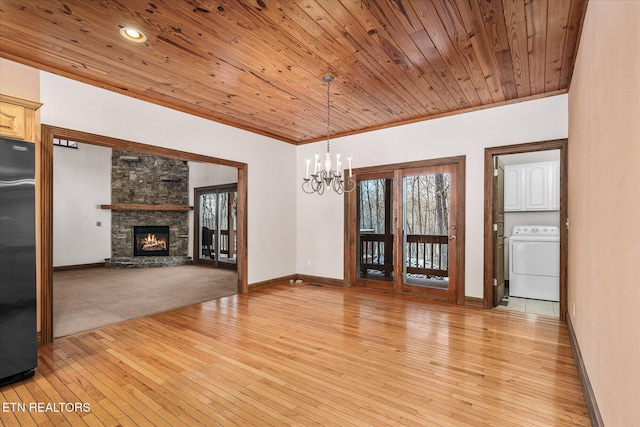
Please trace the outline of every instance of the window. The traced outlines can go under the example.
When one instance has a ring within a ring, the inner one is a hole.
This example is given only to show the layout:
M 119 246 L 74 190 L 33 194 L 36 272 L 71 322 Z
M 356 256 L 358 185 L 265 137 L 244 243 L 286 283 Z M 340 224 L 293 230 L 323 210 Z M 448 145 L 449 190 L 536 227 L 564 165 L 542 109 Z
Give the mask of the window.
M 65 140 L 65 139 L 54 138 L 53 141 L 54 146 L 58 146 L 70 148 L 78 149 L 78 143 L 74 141 Z

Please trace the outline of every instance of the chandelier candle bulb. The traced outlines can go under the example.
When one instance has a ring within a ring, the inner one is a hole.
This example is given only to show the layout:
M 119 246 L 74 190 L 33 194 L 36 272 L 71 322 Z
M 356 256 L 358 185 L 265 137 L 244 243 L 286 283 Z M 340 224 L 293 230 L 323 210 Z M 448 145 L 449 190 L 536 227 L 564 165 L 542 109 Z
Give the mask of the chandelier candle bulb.
M 348 161 L 349 175 L 350 179 L 352 176 L 352 169 L 351 160 L 351 156 L 348 156 Z
M 340 153 L 337 153 L 336 156 L 336 171 L 340 176 L 341 174 L 341 168 Z
M 310 160 L 308 157 L 306 160 L 306 174 L 305 176 L 307 180 L 309 177 L 309 172 Z
M 318 170 L 319 160 L 319 155 L 317 152 L 315 155 L 314 171 L 314 175 L 316 175 Z

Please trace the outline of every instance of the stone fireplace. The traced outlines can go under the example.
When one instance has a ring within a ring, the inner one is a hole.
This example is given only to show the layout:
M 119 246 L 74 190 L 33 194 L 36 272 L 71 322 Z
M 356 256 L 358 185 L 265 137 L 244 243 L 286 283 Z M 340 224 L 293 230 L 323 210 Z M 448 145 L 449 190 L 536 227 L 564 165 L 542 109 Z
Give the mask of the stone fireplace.
M 187 162 L 164 157 L 123 151 L 114 149 L 112 155 L 111 184 L 112 188 L 110 209 L 112 209 L 111 240 L 111 258 L 106 260 L 106 265 L 113 267 L 156 267 L 178 265 L 189 263 L 191 259 L 188 255 L 189 235 L 189 170 Z

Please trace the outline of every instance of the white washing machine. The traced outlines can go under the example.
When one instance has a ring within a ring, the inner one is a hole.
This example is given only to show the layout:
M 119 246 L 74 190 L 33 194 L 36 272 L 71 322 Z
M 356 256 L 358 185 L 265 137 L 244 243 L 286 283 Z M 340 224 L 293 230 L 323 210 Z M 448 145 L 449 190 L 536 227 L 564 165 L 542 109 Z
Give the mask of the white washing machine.
M 559 301 L 559 262 L 560 258 L 559 235 L 559 228 L 555 226 L 535 226 L 524 225 L 514 227 L 509 242 L 509 296 L 552 301 Z

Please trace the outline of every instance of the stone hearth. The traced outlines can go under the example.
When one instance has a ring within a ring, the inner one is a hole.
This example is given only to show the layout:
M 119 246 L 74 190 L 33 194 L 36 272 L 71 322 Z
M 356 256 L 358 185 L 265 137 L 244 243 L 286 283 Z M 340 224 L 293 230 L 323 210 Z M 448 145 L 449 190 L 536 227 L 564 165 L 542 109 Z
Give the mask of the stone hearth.
M 110 258 L 105 260 L 105 266 L 116 268 L 137 268 L 160 267 L 165 267 L 191 264 L 191 257 L 186 256 L 182 257 L 174 257 L 170 256 L 164 257 L 152 257 L 147 256 L 143 257 L 124 257 Z

